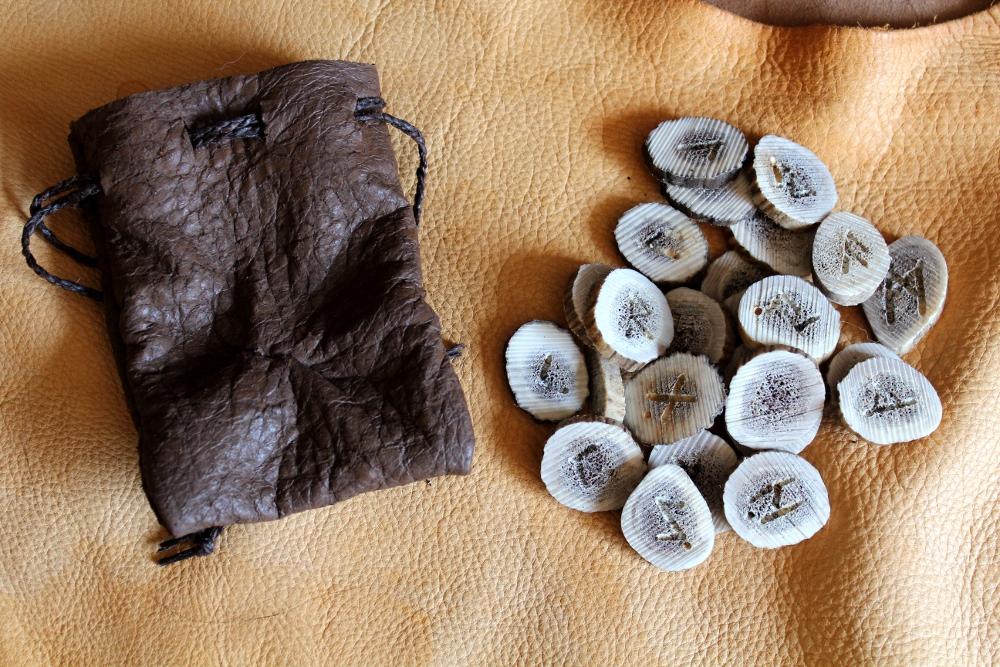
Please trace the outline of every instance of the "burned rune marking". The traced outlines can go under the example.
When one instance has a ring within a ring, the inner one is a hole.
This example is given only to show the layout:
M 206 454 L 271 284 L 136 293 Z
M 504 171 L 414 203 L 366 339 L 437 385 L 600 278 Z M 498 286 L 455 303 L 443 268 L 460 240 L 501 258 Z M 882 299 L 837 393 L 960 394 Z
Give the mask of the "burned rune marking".
M 649 340 L 654 340 L 655 336 L 651 330 L 651 321 L 654 315 L 652 307 L 643 299 L 631 295 L 624 300 L 618 319 L 618 323 L 625 337 L 631 340 L 642 336 Z
M 544 359 L 538 373 L 538 379 L 542 389 L 549 391 L 555 391 L 562 394 L 567 394 L 570 388 L 559 385 L 559 376 L 552 373 L 553 359 L 553 355 L 549 354 Z
M 656 534 L 656 540 L 662 542 L 683 542 L 683 546 L 687 549 L 691 549 L 691 545 L 687 540 L 686 534 L 681 527 L 675 518 L 671 510 L 682 510 L 686 504 L 682 501 L 673 501 L 666 497 L 658 496 L 653 499 L 667 525 L 667 531 Z
M 533 362 L 531 366 L 526 372 L 526 380 L 541 394 L 547 397 L 555 397 L 568 394 L 570 389 L 568 385 L 565 370 L 565 362 L 560 355 L 548 354 L 544 356 L 539 355 Z
M 850 266 L 852 260 L 867 268 L 869 265 L 868 260 L 870 256 L 870 249 L 862 243 L 860 239 L 852 232 L 849 231 L 844 234 L 844 245 L 842 257 L 842 274 L 849 274 Z
M 782 506 L 782 491 L 784 487 L 797 481 L 794 477 L 790 477 L 765 485 L 759 493 L 750 499 L 751 504 L 764 499 L 769 495 L 771 496 L 771 506 L 758 520 L 761 526 L 788 514 L 804 504 L 806 500 L 800 500 Z M 758 514 L 751 510 L 747 510 L 747 519 L 758 518 Z
M 553 359 L 552 355 L 550 354 L 544 358 L 543 363 L 539 371 L 539 378 L 543 383 L 547 383 L 549 373 Z
M 648 250 L 673 260 L 677 260 L 681 258 L 681 254 L 675 250 L 672 246 L 678 245 L 677 240 L 672 236 L 668 232 L 665 228 L 661 227 L 654 230 L 643 239 L 644 244 Z
M 673 414 L 674 406 L 678 403 L 691 403 L 696 402 L 697 397 L 693 395 L 680 394 L 687 380 L 686 375 L 682 373 L 677 378 L 670 392 L 666 394 L 658 393 L 647 393 L 645 399 L 656 402 L 666 402 L 667 404 L 660 417 L 660 421 L 665 421 Z M 651 412 L 647 412 L 646 417 L 651 419 Z
M 698 157 L 702 157 L 701 153 L 704 153 L 704 157 L 707 161 L 712 162 L 717 158 L 720 151 L 724 144 L 724 140 L 716 138 L 717 139 L 706 139 L 680 142 L 677 146 L 677 150 L 682 152 L 697 151 Z
M 903 398 L 889 387 L 884 385 L 878 381 L 878 378 L 872 378 L 872 387 L 874 391 L 873 402 L 872 406 L 865 411 L 865 417 L 871 417 L 875 415 L 894 411 L 915 405 L 918 402 L 916 397 Z
M 817 194 L 807 176 L 798 169 L 787 166 L 772 156 L 771 161 L 771 165 L 775 183 L 776 186 L 784 189 L 791 198 L 796 199 L 813 196 Z
M 604 474 L 604 470 L 600 463 L 599 456 L 600 448 L 595 444 L 590 444 L 571 459 L 573 463 L 578 477 L 581 483 L 585 486 L 592 486 L 596 485 Z
M 884 298 L 886 319 L 887 323 L 891 325 L 897 321 L 897 303 L 900 297 L 911 296 L 916 303 L 918 314 L 923 316 L 926 306 L 926 301 L 923 270 L 922 271 L 923 258 L 917 260 L 913 266 L 905 272 L 900 272 L 898 268 L 893 266 L 896 262 L 892 262 L 885 280 L 885 287 Z M 905 307 L 905 303 L 900 305 Z
M 767 313 L 777 310 L 782 310 L 783 315 L 789 312 L 781 308 L 787 305 L 794 317 L 785 319 L 799 320 L 797 322 L 793 321 L 791 326 L 799 333 L 803 333 L 807 327 L 816 322 L 821 318 L 817 315 L 808 316 L 808 313 L 804 313 L 802 308 L 796 301 L 792 299 L 784 292 L 780 292 L 775 296 L 764 310 Z

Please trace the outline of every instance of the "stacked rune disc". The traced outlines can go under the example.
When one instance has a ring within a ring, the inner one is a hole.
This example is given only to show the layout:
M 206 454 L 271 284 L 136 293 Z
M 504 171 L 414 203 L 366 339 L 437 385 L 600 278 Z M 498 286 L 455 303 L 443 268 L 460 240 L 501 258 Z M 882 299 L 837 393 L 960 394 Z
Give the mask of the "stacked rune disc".
M 629 268 L 585 263 L 568 278 L 564 302 L 568 329 L 538 319 L 521 326 L 507 344 L 507 378 L 518 405 L 540 421 L 560 422 L 544 447 L 541 474 L 548 491 L 563 505 L 586 512 L 622 510 L 621 526 L 628 543 L 646 560 L 664 570 L 687 570 L 710 557 L 717 535 L 730 529 L 755 547 L 773 548 L 794 544 L 815 535 L 830 518 L 829 498 L 820 472 L 798 454 L 817 436 L 827 399 L 838 408 L 843 425 L 872 444 L 893 444 L 927 437 L 940 425 L 943 407 L 931 382 L 899 356 L 911 350 L 942 315 L 947 289 L 947 267 L 943 255 L 929 239 L 907 235 L 888 245 L 870 220 L 848 211 L 833 212 L 838 198 L 832 173 L 812 151 L 786 138 L 765 135 L 752 150 L 742 131 L 718 119 L 687 117 L 663 122 L 648 136 L 643 155 L 669 203 L 638 203 L 621 216 L 613 234 Z M 842 344 L 841 313 L 860 305 L 878 342 Z M 712 260 L 701 224 L 728 228 L 734 248 Z

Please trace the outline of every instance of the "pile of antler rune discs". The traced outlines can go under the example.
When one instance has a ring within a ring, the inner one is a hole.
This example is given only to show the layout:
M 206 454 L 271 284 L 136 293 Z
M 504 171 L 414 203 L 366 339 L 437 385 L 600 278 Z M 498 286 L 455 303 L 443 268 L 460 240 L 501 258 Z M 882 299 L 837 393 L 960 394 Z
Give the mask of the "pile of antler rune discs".
M 621 520 L 626 541 L 645 559 L 664 570 L 683 570 L 703 562 L 713 550 L 716 534 L 730 529 L 755 546 L 771 548 L 794 544 L 820 531 L 830 516 L 829 496 L 819 471 L 798 455 L 817 435 L 827 397 L 838 406 L 843 424 L 870 443 L 891 444 L 923 438 L 935 430 L 943 417 L 940 399 L 926 377 L 899 357 L 913 348 L 941 316 L 947 289 L 947 265 L 936 245 L 920 236 L 906 236 L 888 245 L 870 221 L 851 212 L 832 212 L 838 198 L 831 171 L 807 148 L 778 136 L 764 136 L 752 151 L 741 130 L 710 118 L 686 117 L 661 123 L 648 137 L 643 154 L 670 204 L 642 203 L 624 213 L 613 233 L 630 269 L 585 263 L 570 277 L 564 302 L 569 331 L 551 322 L 533 320 L 520 327 L 506 346 L 506 370 L 517 404 L 540 421 L 562 421 L 545 445 L 540 475 L 558 502 L 584 512 L 623 509 Z M 850 345 L 838 351 L 842 312 L 833 305 L 862 307 L 877 341 Z M 735 248 L 710 262 L 709 246 L 699 222 L 730 228 Z M 580 414 L 589 399 L 589 414 Z

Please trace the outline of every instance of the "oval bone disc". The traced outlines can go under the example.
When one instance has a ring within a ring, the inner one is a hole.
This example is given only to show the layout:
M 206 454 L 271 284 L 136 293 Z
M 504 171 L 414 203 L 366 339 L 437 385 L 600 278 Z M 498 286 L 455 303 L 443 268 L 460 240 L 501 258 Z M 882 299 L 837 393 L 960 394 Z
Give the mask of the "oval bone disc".
M 938 428 L 942 418 L 942 405 L 935 389 L 924 375 L 898 358 L 873 357 L 856 365 L 838 385 L 841 412 L 844 423 L 856 434 L 872 443 L 884 445 L 910 441 L 925 437 Z
M 598 418 L 581 417 L 562 423 L 545 444 L 541 468 L 541 476 L 550 494 L 564 506 L 586 512 L 608 511 L 623 507 L 630 494 L 643 478 L 646 468 L 642 452 L 629 433 L 619 424 Z
M 616 241 L 622 254 L 630 264 L 656 283 L 678 283 L 687 281 L 707 265 L 709 258 L 709 248 L 707 240 L 697 224 L 675 209 L 664 204 L 645 203 L 628 210 L 620 219 L 615 230 Z
M 785 452 L 769 451 L 756 454 L 744 460 L 726 482 L 723 497 L 726 517 L 733 530 L 742 538 L 757 547 L 774 548 L 795 544 L 814 535 L 827 523 L 830 513 L 828 492 L 818 471 L 803 458 Z
M 662 570 L 677 571 L 692 568 L 707 559 L 714 547 L 715 531 L 710 509 L 693 482 L 678 465 L 664 464 L 650 472 L 641 482 L 626 502 L 621 519 L 623 533 L 630 546 L 646 560 Z
M 823 416 L 825 389 L 822 376 L 816 364 L 805 356 L 795 352 L 778 350 L 757 355 L 738 369 L 731 382 L 725 413 L 726 424 L 730 435 L 740 444 L 751 449 L 772 449 L 798 453 L 814 439 Z
M 904 236 L 889 246 L 890 265 L 884 280 L 863 306 L 865 314 L 878 341 L 898 354 L 904 354 L 913 348 L 938 320 L 944 307 L 947 290 L 948 272 L 945 260 L 939 249 L 928 239 L 918 236 Z
M 736 294 L 744 291 L 752 284 L 774 273 L 765 265 L 747 258 L 739 251 L 727 251 L 711 263 L 700 288 L 703 293 L 721 303 Z
M 679 119 L 661 122 L 649 135 L 644 145 L 643 155 L 647 165 L 655 176 L 665 183 L 692 188 L 717 188 L 734 179 L 738 174 L 749 148 L 746 138 L 741 131 L 729 124 L 719 120 L 701 117 L 683 117 Z
M 631 269 L 615 269 L 595 286 L 590 295 L 588 309 L 584 318 L 588 334 L 595 348 L 606 359 L 628 371 L 634 371 L 661 355 L 670 345 L 674 336 L 672 315 L 665 297 L 659 289 L 643 275 Z
M 624 385 L 620 367 L 602 358 L 598 352 L 592 348 L 587 348 L 584 353 L 590 382 L 590 395 L 591 411 L 594 415 L 614 420 L 623 423 L 625 416 L 625 404 Z
M 666 297 L 674 319 L 674 338 L 668 353 L 677 352 L 688 352 L 695 355 L 706 355 L 711 364 L 716 364 L 729 355 L 735 347 L 736 337 L 735 329 L 731 319 L 718 302 L 699 291 L 683 287 L 666 292 Z
M 888 247 L 879 231 L 866 218 L 847 212 L 837 212 L 826 217 L 816 230 L 812 252 L 813 272 L 819 287 L 833 302 L 843 305 L 857 305 L 869 298 L 883 281 L 889 266 L 889 254 Z
M 663 192 L 673 206 L 693 219 L 721 226 L 730 226 L 751 216 L 756 208 L 750 192 L 750 182 L 741 170 L 735 179 L 715 189 L 699 188 L 690 188 L 666 184 L 663 188 Z
M 827 166 L 810 150 L 790 140 L 773 135 L 767 135 L 760 140 L 754 150 L 753 170 L 751 184 L 754 201 L 762 211 L 783 227 L 791 230 L 805 228 L 822 220 L 833 208 L 838 198 L 835 183 Z
M 736 240 L 753 258 L 765 263 L 778 273 L 804 277 L 812 274 L 812 248 L 814 236 L 814 231 L 793 232 L 781 227 L 760 211 L 756 211 L 753 216 L 732 226 L 732 230 Z
M 614 268 L 601 263 L 582 264 L 570 277 L 565 291 L 564 302 L 564 308 L 569 328 L 583 343 L 590 345 L 591 341 L 583 321 L 588 305 L 588 299 L 594 286 L 611 272 Z
M 518 405 L 537 419 L 547 421 L 555 421 L 567 418 L 581 410 L 588 393 L 588 379 L 584 358 L 569 332 L 549 321 L 534 320 L 521 326 L 509 340 L 505 353 L 507 378 Z
M 678 353 L 659 359 L 635 375 L 626 385 L 626 424 L 639 441 L 649 444 L 670 444 L 692 436 L 711 426 L 724 407 L 726 396 L 724 384 L 718 372 L 704 356 L 696 356 L 686 353 Z
M 650 469 L 666 464 L 678 465 L 687 473 L 705 500 L 711 512 L 716 534 L 731 529 L 726 519 L 723 504 L 723 491 L 726 480 L 737 466 L 738 460 L 735 451 L 721 438 L 707 431 L 703 431 L 697 435 L 686 439 L 672 445 L 658 445 L 654 447 L 649 459 Z
M 747 289 L 740 302 L 739 311 L 740 332 L 749 347 L 758 347 L 764 345 L 783 345 L 799 349 L 818 362 L 823 361 L 831 355 L 840 338 L 840 313 L 819 290 L 800 278 L 792 276 L 771 276 L 756 283 Z
M 837 386 L 857 364 L 874 357 L 885 357 L 899 359 L 898 355 L 879 343 L 867 342 L 853 344 L 846 347 L 834 356 L 829 365 L 826 376 L 827 387 L 832 400 L 836 402 L 838 398 Z

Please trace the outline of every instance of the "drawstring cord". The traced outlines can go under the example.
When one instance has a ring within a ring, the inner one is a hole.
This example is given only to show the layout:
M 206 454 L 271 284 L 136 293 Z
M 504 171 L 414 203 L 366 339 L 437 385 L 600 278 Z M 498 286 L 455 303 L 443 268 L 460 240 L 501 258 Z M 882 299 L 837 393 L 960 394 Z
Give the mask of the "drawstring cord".
M 161 543 L 157 552 L 159 554 L 172 550 L 179 546 L 191 545 L 187 548 L 176 552 L 157 561 L 158 566 L 164 566 L 190 558 L 210 555 L 214 550 L 216 541 L 223 531 L 224 527 L 218 526 L 209 528 L 177 538 L 172 538 Z
M 420 221 L 424 196 L 427 167 L 427 153 L 425 141 L 419 130 L 414 126 L 406 121 L 381 111 L 387 105 L 381 97 L 367 97 L 358 99 L 354 116 L 361 120 L 380 120 L 391 125 L 410 137 L 417 145 L 419 157 L 419 161 L 416 173 L 417 182 L 414 196 L 413 211 L 415 223 L 418 227 Z
M 98 301 L 104 301 L 102 292 L 76 282 L 57 277 L 39 265 L 30 250 L 30 238 L 37 230 L 52 245 L 78 262 L 87 266 L 96 266 L 97 259 L 84 254 L 61 241 L 44 223 L 46 217 L 67 206 L 79 208 L 84 200 L 101 192 L 101 186 L 97 174 L 86 174 L 65 180 L 37 195 L 29 208 L 30 216 L 23 229 L 21 238 L 22 252 L 29 267 L 37 274 L 49 282 L 64 289 Z

